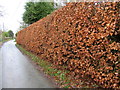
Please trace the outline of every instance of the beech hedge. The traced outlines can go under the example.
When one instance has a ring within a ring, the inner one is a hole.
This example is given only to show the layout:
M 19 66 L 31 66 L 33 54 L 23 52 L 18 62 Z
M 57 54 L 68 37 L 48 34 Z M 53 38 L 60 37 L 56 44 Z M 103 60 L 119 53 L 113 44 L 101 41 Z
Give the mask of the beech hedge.
M 99 3 L 95 4 L 94 2 L 71 2 L 73 3 L 69 3 L 65 6 L 55 11 L 51 14 L 44 18 L 34 23 L 28 27 L 18 32 L 17 39 L 17 43 L 19 44 L 29 51 L 33 52 L 37 55 L 42 59 L 47 60 L 51 62 L 56 65 L 66 65 L 67 67 L 66 69 L 70 70 L 72 74 L 73 74 L 79 78 L 81 77 L 88 76 L 91 78 L 102 87 L 107 88 L 120 88 L 120 34 L 120 2 L 111 2 Z

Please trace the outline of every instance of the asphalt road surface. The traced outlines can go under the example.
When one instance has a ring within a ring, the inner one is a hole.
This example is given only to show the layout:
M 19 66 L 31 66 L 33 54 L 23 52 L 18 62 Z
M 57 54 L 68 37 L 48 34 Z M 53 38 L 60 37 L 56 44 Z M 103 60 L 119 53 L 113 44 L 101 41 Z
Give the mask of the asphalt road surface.
M 37 70 L 36 69 L 29 61 L 27 56 L 25 56 L 16 48 L 15 43 L 13 40 L 9 41 L 3 44 L 3 45 L 0 50 L 0 67 L 1 65 L 0 69 L 2 66 L 2 84 L 1 81 L 0 82 L 0 86 L 2 85 L 2 88 L 54 88 L 54 87 L 53 83 L 49 82 L 51 81 L 42 75 L 44 74 L 42 74 Z M 1 73 L 1 70 L 0 72 Z M 0 75 L 1 77 L 1 74 Z

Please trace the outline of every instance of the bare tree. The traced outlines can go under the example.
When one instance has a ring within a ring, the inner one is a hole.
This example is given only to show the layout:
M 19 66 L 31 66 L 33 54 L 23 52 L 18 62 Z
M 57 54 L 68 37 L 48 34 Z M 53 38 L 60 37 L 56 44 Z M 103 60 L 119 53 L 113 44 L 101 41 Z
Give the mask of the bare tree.
M 3 12 L 2 9 L 3 9 L 1 5 L 0 8 L 0 16 L 3 16 Z

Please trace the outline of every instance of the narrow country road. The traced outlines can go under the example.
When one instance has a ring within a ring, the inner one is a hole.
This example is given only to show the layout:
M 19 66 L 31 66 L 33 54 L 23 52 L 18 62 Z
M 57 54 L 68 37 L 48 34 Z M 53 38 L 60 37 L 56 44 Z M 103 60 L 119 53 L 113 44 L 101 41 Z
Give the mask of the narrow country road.
M 2 60 L 0 57 L 0 66 L 2 62 L 2 88 L 54 88 L 54 85 L 45 77 L 37 70 L 35 68 L 29 61 L 28 58 L 29 60 L 29 58 L 25 56 L 16 48 L 15 43 L 13 40 L 9 41 L 3 44 L 3 45 L 0 50 L 0 54 L 2 51 Z M 0 84 L 1 86 L 1 82 Z

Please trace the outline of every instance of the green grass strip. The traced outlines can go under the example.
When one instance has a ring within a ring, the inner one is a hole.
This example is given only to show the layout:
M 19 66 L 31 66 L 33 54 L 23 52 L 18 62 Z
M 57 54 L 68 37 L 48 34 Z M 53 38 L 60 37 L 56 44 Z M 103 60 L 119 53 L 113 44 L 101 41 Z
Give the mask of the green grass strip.
M 59 70 L 58 69 L 51 67 L 54 65 L 49 62 L 41 59 L 37 56 L 33 54 L 30 52 L 29 52 L 19 45 L 17 43 L 16 45 L 19 49 L 21 51 L 25 54 L 27 55 L 35 62 L 44 70 L 44 74 L 45 72 L 46 74 L 51 76 L 54 77 L 55 81 L 57 81 L 58 85 L 59 83 L 61 87 L 62 85 L 62 88 L 67 88 L 71 86 L 67 85 L 71 82 L 70 81 L 68 77 L 67 75 L 66 77 L 66 73 L 70 72 L 66 70 L 63 70 L 65 71 Z

